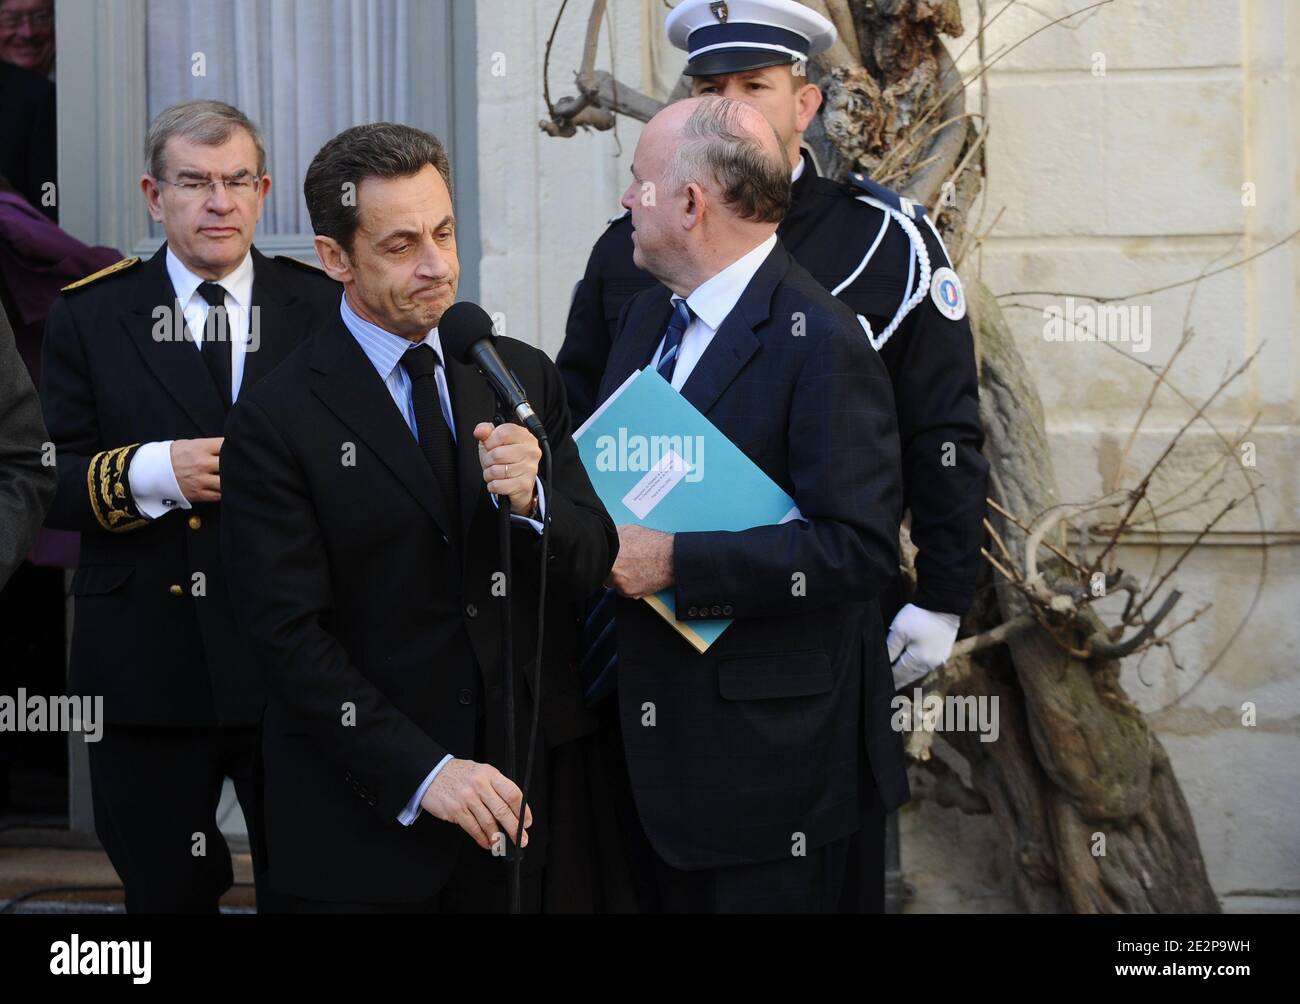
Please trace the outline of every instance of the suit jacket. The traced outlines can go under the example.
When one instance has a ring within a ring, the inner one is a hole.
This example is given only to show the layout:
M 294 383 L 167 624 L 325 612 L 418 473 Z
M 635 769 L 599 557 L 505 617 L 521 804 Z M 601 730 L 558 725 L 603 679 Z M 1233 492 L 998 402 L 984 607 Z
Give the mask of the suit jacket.
M 6 313 L 0 308 L 0 589 L 6 583 L 22 561 L 33 541 L 56 488 L 56 469 L 43 463 L 48 436 L 42 419 L 36 392 L 16 348 L 13 333 Z
M 399 813 L 444 754 L 473 759 L 480 740 L 488 761 L 508 774 L 503 700 L 497 511 L 487 496 L 472 429 L 495 415 L 494 396 L 476 369 L 449 358 L 446 363 L 458 443 L 460 520 L 452 525 L 428 462 L 376 371 L 340 318 L 235 406 L 223 460 L 226 559 L 237 610 L 269 683 L 269 703 L 264 729 L 268 847 L 276 888 L 307 899 L 359 902 L 416 901 L 436 895 L 462 853 L 481 853 L 458 827 L 422 813 L 410 828 L 397 823 Z M 535 348 L 504 338 L 497 344 L 548 430 L 555 470 L 543 487 L 551 525 L 547 569 L 553 610 L 603 583 L 617 549 L 617 535 L 577 457 L 560 377 L 551 362 Z M 544 749 L 588 728 L 572 660 L 574 627 L 568 619 L 551 616 L 546 626 L 541 744 L 530 802 L 535 815 L 525 867 L 541 866 L 546 846 Z M 530 679 L 536 651 L 537 582 L 541 537 L 530 527 L 512 529 L 517 746 L 521 768 L 534 701 Z
M 617 611 L 620 716 L 629 774 L 642 825 L 657 853 L 675 868 L 692 870 L 788 857 L 800 833 L 809 849 L 856 831 L 870 769 L 887 806 L 896 807 L 909 797 L 900 737 L 888 726 L 892 681 L 876 598 L 897 573 L 901 496 L 897 426 L 888 374 L 849 310 L 823 289 L 778 242 L 708 346 L 680 392 L 795 500 L 806 521 L 733 532 L 677 533 L 674 544 L 676 610 L 686 620 L 725 616 L 736 620 L 705 654 L 697 654 L 644 602 L 620 599 Z M 669 290 L 656 286 L 628 302 L 600 391 L 602 400 L 654 355 L 671 312 Z M 801 315 L 805 333 L 791 332 Z
M 879 351 L 893 382 L 904 475 L 904 509 L 911 512 L 911 537 L 918 546 L 916 603 L 927 609 L 963 615 L 969 606 L 983 562 L 981 555 L 989 466 L 982 454 L 983 432 L 978 409 L 978 377 L 968 317 L 951 321 L 927 294 Z M 883 332 L 915 283 L 910 239 L 897 224 L 886 221 L 883 209 L 859 200 L 863 189 L 820 176 L 810 156 L 805 151 L 803 175 L 792 186 L 792 206 L 777 232 L 790 254 L 826 289 L 836 289 L 854 274 L 878 234 L 881 240 L 867 267 L 837 295 L 839 299 L 868 320 L 875 333 Z M 584 422 L 594 408 L 622 308 L 634 294 L 657 284 L 633 263 L 631 218 L 614 220 L 592 250 L 586 272 L 575 292 L 557 364 L 566 382 L 575 422 Z M 951 265 L 939 240 L 927 223 L 916 221 L 933 269 Z
M 162 248 L 151 259 L 63 293 L 51 308 L 43 348 L 42 405 L 57 455 L 59 488 L 46 525 L 83 532 L 80 563 L 72 581 L 75 615 L 70 661 L 71 692 L 104 697 L 107 720 L 120 723 L 184 726 L 254 724 L 260 720 L 265 696 L 250 653 L 237 635 L 218 546 L 223 505 L 209 502 L 151 521 L 140 516 L 131 499 L 128 473 L 135 446 L 148 442 L 223 436 L 226 417 L 216 388 L 194 344 L 186 340 L 155 340 L 155 310 L 176 305 Z M 254 250 L 253 304 L 260 309 L 260 349 L 247 355 L 241 393 L 247 393 L 340 304 L 341 288 L 317 269 L 267 258 Z

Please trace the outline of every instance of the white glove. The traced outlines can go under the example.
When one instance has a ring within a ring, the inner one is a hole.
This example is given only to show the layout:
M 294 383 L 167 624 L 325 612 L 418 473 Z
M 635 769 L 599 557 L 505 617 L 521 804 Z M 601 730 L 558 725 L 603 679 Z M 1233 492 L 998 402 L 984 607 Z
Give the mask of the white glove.
M 898 613 L 891 624 L 887 638 L 887 646 L 893 672 L 895 691 L 899 690 L 920 679 L 945 662 L 951 653 L 960 625 L 960 618 L 955 614 L 933 612 L 908 603 Z

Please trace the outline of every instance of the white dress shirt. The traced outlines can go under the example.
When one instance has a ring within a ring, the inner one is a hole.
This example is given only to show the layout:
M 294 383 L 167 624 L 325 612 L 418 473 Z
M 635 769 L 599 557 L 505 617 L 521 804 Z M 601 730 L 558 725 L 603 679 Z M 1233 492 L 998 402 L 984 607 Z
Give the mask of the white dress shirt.
M 137 509 L 147 518 L 156 519 L 175 509 L 190 509 L 191 505 L 181 491 L 172 464 L 170 452 L 172 441 L 144 443 L 133 457 L 127 475 Z M 237 400 L 242 383 L 249 340 L 254 274 L 251 250 L 235 270 L 218 282 L 226 291 L 228 342 L 212 342 L 214 347 L 224 351 L 229 344 L 232 378 L 231 401 Z M 204 336 L 210 306 L 196 290 L 205 280 L 188 269 L 169 247 L 166 252 L 166 267 L 177 300 L 181 305 L 186 326 L 197 351 L 204 351 Z
M 773 233 L 769 238 L 696 288 L 685 300 L 694 315 L 682 338 L 671 383 L 674 389 L 680 391 L 726 318 L 731 313 L 758 270 L 776 245 L 777 237 Z M 664 344 L 662 338 L 650 366 L 657 368 Z M 674 294 L 671 301 L 678 302 L 683 298 Z

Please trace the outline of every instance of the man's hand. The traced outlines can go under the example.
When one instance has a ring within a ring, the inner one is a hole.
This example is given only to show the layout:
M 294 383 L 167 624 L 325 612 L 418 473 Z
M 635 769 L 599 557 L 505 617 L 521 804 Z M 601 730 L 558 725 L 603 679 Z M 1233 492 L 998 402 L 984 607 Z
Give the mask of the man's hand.
M 219 469 L 219 455 L 224 441 L 223 437 L 206 439 L 173 441 L 170 448 L 171 463 L 181 492 L 189 503 L 217 502 L 221 500 Z
M 522 516 L 531 516 L 533 508 L 538 468 L 542 454 L 540 445 L 531 432 L 521 426 L 507 423 L 496 427 L 489 423 L 481 423 L 475 427 L 473 434 L 479 445 L 479 457 L 487 489 L 494 495 L 508 495 L 512 513 Z
M 656 593 L 673 585 L 675 581 L 673 559 L 673 535 L 632 524 L 618 526 L 619 552 L 606 584 L 625 597 L 636 598 Z
M 960 625 L 960 618 L 953 614 L 933 612 L 908 603 L 899 611 L 890 627 L 887 638 L 888 653 L 893 669 L 895 690 L 899 690 L 920 679 L 945 662 L 951 653 Z
M 420 806 L 435 817 L 458 825 L 470 835 L 482 849 L 493 850 L 493 836 L 503 829 L 513 843 L 517 832 L 523 795 L 517 785 L 490 765 L 462 759 L 452 759 L 444 766 L 426 792 Z M 531 810 L 524 806 L 526 828 L 533 822 Z M 522 846 L 528 845 L 528 835 L 525 831 Z

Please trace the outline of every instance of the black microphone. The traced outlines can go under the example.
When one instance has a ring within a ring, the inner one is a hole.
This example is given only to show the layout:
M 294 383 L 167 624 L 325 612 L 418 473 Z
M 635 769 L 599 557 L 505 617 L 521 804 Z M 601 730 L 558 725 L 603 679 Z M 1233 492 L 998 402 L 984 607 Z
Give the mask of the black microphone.
M 476 365 L 492 387 L 497 397 L 540 442 L 547 439 L 545 428 L 529 403 L 525 392 L 519 382 L 503 361 L 494 344 L 497 338 L 491 318 L 478 304 L 461 302 L 452 305 L 443 315 L 438 326 L 439 337 L 444 351 L 454 358 L 466 364 Z

